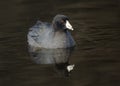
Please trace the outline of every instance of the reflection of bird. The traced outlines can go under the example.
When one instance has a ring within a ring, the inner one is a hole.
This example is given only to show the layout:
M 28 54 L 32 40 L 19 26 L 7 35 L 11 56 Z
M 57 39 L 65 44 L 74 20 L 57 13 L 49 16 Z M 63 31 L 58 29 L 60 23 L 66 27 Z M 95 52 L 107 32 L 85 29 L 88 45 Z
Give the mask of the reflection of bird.
M 69 62 L 69 58 L 72 52 L 73 48 L 65 48 L 61 49 L 63 48 L 59 49 L 45 49 L 35 50 L 34 48 L 29 46 L 29 51 L 32 59 L 35 63 L 40 64 L 56 64 L 56 68 L 60 71 L 62 72 L 62 71 L 66 74 L 64 75 L 69 75 L 69 74 L 71 71 L 72 69 L 73 71 L 74 65 L 70 65 Z
M 62 74 L 66 75 L 64 76 L 69 76 L 71 71 L 72 71 L 75 65 L 73 63 L 72 65 L 67 62 L 68 63 L 64 63 L 56 64 L 56 68 L 57 68 L 59 73 Z
M 47 23 L 39 21 L 32 27 L 30 29 L 28 33 L 28 41 L 29 45 L 37 48 L 46 48 L 51 49 L 55 48 L 53 49 L 58 48 L 66 48 L 75 46 L 75 42 L 72 37 L 69 31 L 68 32 L 68 28 L 69 30 L 73 30 L 72 26 L 71 25 L 68 20 L 68 17 L 64 15 L 56 15 L 53 20 L 52 23 L 52 24 Z

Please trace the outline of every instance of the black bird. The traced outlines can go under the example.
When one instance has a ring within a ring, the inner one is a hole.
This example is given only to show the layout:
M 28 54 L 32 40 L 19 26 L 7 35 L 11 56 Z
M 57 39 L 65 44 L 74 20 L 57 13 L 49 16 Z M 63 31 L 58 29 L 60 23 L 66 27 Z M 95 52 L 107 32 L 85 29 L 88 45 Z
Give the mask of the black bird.
M 53 19 L 52 24 L 45 22 L 37 21 L 37 22 L 34 26 L 30 28 L 27 37 L 28 35 L 28 42 L 29 46 L 31 46 L 37 48 L 45 48 L 49 49 L 62 48 L 66 48 L 73 47 L 75 46 L 75 42 L 73 38 L 68 30 L 73 30 L 72 26 L 69 21 L 68 17 L 64 15 L 56 15 Z

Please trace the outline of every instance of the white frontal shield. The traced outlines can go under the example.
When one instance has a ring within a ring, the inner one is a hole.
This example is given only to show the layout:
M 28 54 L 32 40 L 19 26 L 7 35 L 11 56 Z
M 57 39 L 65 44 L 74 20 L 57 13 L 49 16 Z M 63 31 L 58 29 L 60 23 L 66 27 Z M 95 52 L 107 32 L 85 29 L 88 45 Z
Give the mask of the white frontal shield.
M 72 26 L 68 20 L 66 20 L 66 28 L 68 28 L 70 30 L 74 30 Z

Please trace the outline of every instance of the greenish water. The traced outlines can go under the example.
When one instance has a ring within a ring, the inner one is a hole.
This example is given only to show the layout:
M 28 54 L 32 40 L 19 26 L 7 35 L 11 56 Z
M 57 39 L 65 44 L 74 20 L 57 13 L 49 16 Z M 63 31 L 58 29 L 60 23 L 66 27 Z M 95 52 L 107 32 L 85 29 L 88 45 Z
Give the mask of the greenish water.
M 92 1 L 86 0 L 51 0 L 53 1 L 47 0 L 13 0 L 9 1 L 1 0 L 0 3 L 0 86 L 57 86 L 120 86 L 120 21 L 119 13 L 120 7 L 120 1 L 116 0 L 90 0 Z M 37 64 L 32 60 L 28 51 L 27 38 L 27 33 L 29 28 L 38 20 L 51 22 L 53 17 L 57 14 L 62 14 L 66 15 L 70 17 L 70 21 L 73 26 L 75 30 L 71 32 L 77 44 L 69 59 L 69 64 L 75 64 L 74 70 L 71 73 L 69 77 L 65 77 L 62 71 L 57 69 L 55 65 L 45 64 Z

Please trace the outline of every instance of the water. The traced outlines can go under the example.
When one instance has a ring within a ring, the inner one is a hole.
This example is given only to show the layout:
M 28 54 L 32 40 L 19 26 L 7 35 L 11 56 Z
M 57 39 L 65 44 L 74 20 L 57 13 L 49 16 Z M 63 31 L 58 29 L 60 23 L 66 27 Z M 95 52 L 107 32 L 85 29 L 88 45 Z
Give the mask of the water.
M 57 86 L 112 86 L 119 86 L 120 84 L 120 46 L 120 26 L 119 19 L 120 2 L 117 0 L 93 0 L 89 1 L 89 0 L 61 0 L 51 0 L 53 1 L 47 0 L 12 0 L 8 1 L 2 0 L 0 2 L 0 60 L 0 86 Z M 28 28 L 35 24 L 36 21 L 39 20 L 51 22 L 53 17 L 58 13 L 66 15 L 70 17 L 70 21 L 73 26 L 75 30 L 71 32 L 77 44 L 69 59 L 69 64 L 75 64 L 74 70 L 71 72 L 69 77 L 66 77 L 63 70 L 58 69 L 55 64 L 38 64 L 30 57 L 30 53 L 28 52 L 27 37 Z

